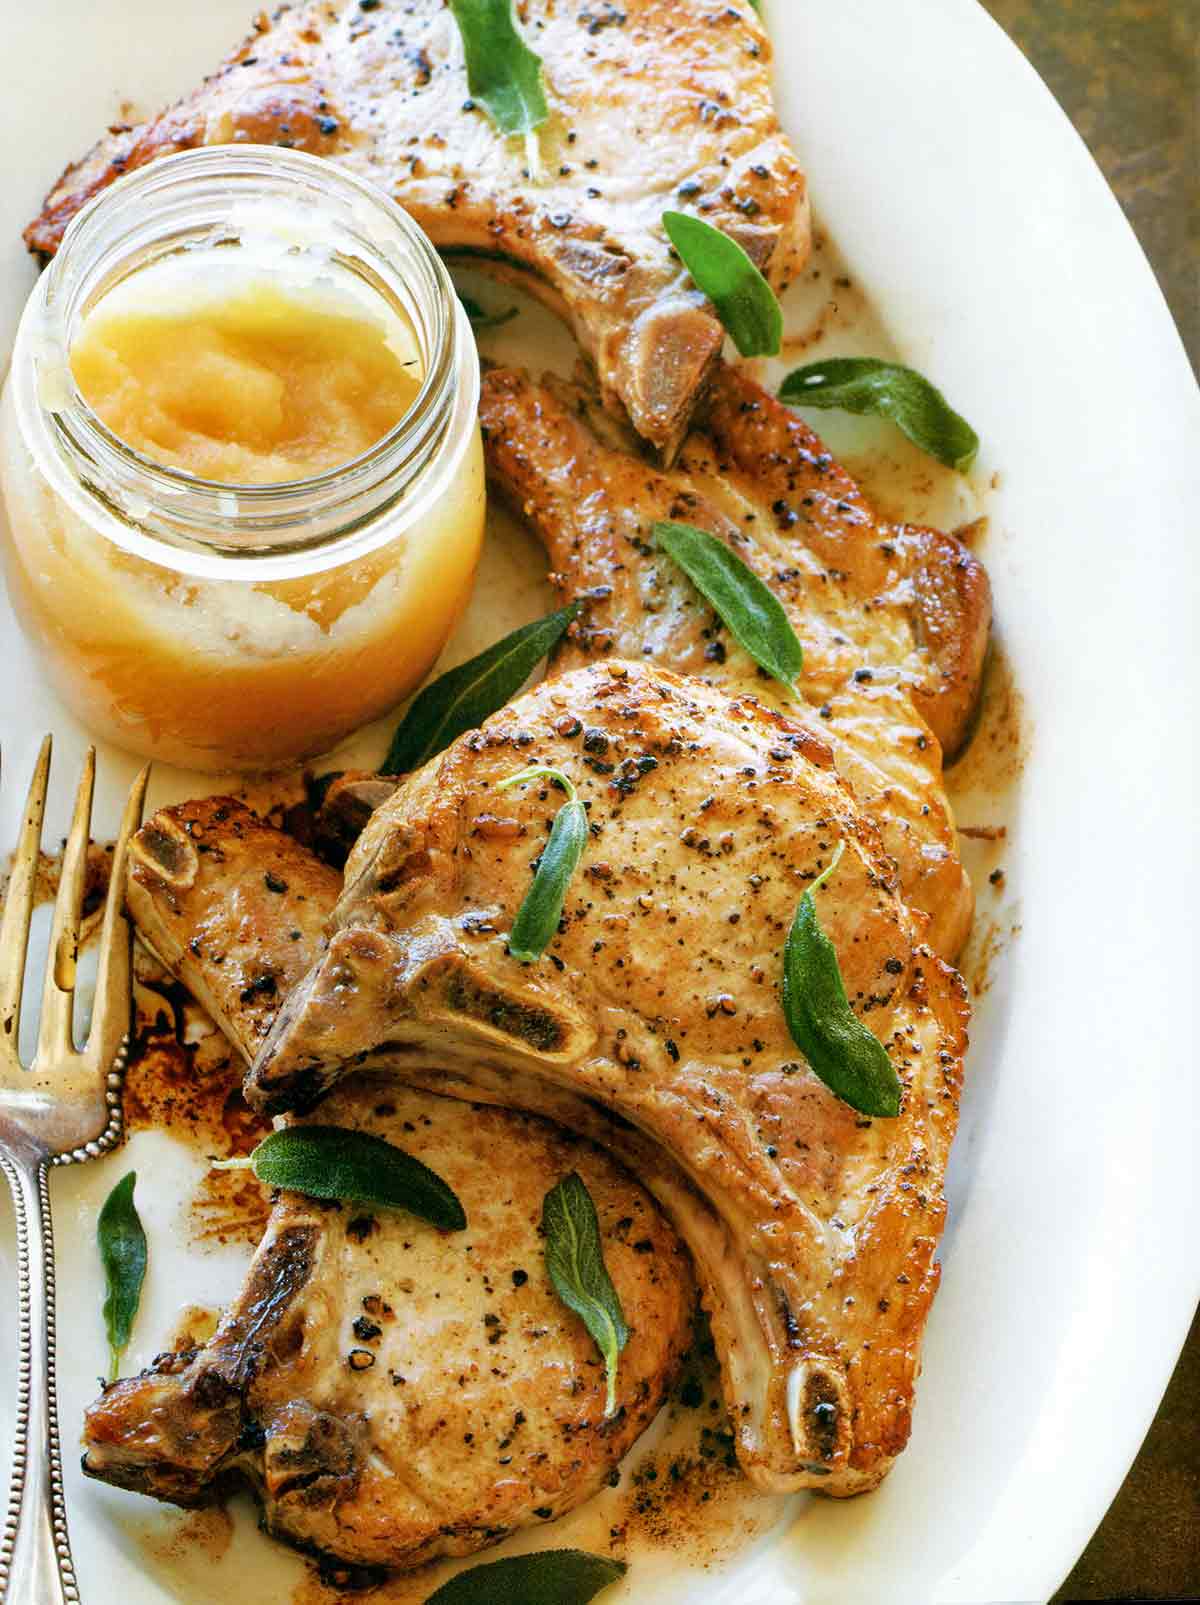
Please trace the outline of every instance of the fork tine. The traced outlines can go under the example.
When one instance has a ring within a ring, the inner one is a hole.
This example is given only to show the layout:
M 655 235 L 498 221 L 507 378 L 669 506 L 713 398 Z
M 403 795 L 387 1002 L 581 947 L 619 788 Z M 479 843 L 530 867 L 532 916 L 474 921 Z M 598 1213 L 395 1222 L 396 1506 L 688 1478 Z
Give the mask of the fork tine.
M 52 739 L 48 734 L 43 741 L 30 785 L 23 823 L 13 861 L 0 931 L 0 1028 L 15 1057 L 17 1048 L 27 943 L 34 896 L 38 859 L 50 767 Z
M 81 908 L 85 880 L 95 776 L 95 749 L 88 748 L 77 791 L 72 822 L 63 853 L 53 917 L 44 986 L 36 1058 L 43 1065 L 59 1062 L 74 1051 L 72 1026 Z
M 146 765 L 133 783 L 126 804 L 112 859 L 110 880 L 99 944 L 99 964 L 92 1021 L 86 1050 L 88 1061 L 104 1073 L 110 1069 L 129 1025 L 131 1001 L 131 932 L 123 911 L 129 840 L 141 823 L 150 765 Z

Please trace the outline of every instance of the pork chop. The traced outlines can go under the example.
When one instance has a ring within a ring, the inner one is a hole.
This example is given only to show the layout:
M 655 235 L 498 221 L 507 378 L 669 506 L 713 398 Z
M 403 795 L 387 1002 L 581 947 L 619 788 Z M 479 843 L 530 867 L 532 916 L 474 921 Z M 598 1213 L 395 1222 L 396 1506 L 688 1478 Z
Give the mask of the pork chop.
M 746 695 L 736 698 L 652 666 L 612 660 L 559 675 L 522 696 L 408 780 L 374 813 L 351 855 L 327 953 L 285 1002 L 246 1082 L 249 1097 L 269 1109 L 315 1101 L 361 1055 L 381 1052 L 408 1077 L 438 1078 L 444 1089 L 537 1104 L 570 1121 L 580 1106 L 609 1111 L 615 1150 L 633 1158 L 693 1253 L 714 1332 L 742 1467 L 761 1487 L 851 1493 L 875 1485 L 907 1440 L 922 1330 L 938 1277 L 935 1254 L 944 1214 L 942 1181 L 956 1117 L 967 1009 L 961 982 L 924 944 L 873 823 L 835 772 L 827 743 Z M 846 855 L 820 896 L 820 920 L 835 944 L 850 1000 L 888 1050 L 905 1090 L 898 1119 L 862 1119 L 816 1078 L 790 1038 L 778 998 L 783 944 L 799 898 L 842 840 Z M 530 764 L 554 764 L 571 778 L 589 809 L 591 840 L 569 889 L 558 934 L 541 960 L 526 967 L 507 952 L 507 936 L 561 796 L 546 781 L 498 792 L 500 783 Z
M 285 1193 L 277 1201 L 243 1289 L 202 1349 L 160 1356 L 148 1371 L 107 1388 L 85 1415 L 83 1470 L 93 1477 L 182 1505 L 204 1504 L 240 1479 L 255 1489 L 271 1534 L 351 1564 L 409 1568 L 437 1556 L 469 1554 L 522 1526 L 563 1515 L 595 1491 L 660 1408 L 691 1335 L 692 1279 L 686 1254 L 651 1198 L 600 1149 L 534 1117 L 435 1096 L 377 1073 L 347 1079 L 323 1107 L 319 1120 L 373 1133 L 417 1156 L 447 1180 L 464 1204 L 468 1229 L 447 1234 L 399 1212 L 373 1215 Z M 605 1366 L 583 1323 L 561 1303 L 545 1272 L 540 1227 L 543 1194 L 572 1170 L 581 1174 L 596 1204 L 607 1264 L 632 1332 L 618 1369 L 618 1414 L 605 1420 Z
M 388 190 L 444 251 L 468 253 L 502 273 L 514 273 L 568 320 L 595 368 L 607 404 L 627 412 L 638 434 L 670 457 L 725 338 L 720 322 L 673 256 L 660 223 L 664 208 L 691 209 L 741 242 L 777 288 L 795 274 L 808 254 L 809 226 L 804 178 L 777 121 L 770 90 L 771 45 L 751 0 L 621 0 L 524 0 L 518 9 L 524 33 L 543 60 L 551 117 L 539 133 L 542 174 L 531 175 L 523 143 L 503 136 L 469 99 L 460 38 L 445 0 L 386 0 L 366 10 L 356 0 L 321 0 L 260 15 L 250 36 L 200 88 L 160 115 L 111 131 L 59 180 L 24 236 L 31 250 L 49 256 L 76 210 L 114 179 L 166 153 L 232 141 L 280 144 L 331 158 Z
M 879 519 L 855 483 L 801 420 L 742 373 L 722 364 L 715 373 L 701 428 L 687 437 L 676 469 L 658 473 L 609 437 L 586 389 L 505 369 L 487 373 L 480 406 L 491 482 L 544 543 L 556 583 L 586 606 L 555 661 L 563 669 L 604 656 L 648 660 L 736 692 L 745 689 L 789 715 L 816 722 L 833 747 L 838 768 L 878 824 L 910 907 L 929 916 L 929 944 L 953 960 L 969 930 L 973 904 L 942 776 L 943 751 L 952 756 L 966 739 L 979 690 L 990 625 L 990 592 L 985 569 L 956 536 Z M 651 525 L 658 519 L 690 522 L 722 538 L 765 581 L 787 610 L 805 651 L 800 702 L 758 669 L 679 570 L 652 547 Z
M 160 1356 L 148 1372 L 108 1388 L 86 1414 L 84 1470 L 103 1480 L 185 1505 L 207 1502 L 239 1479 L 256 1489 L 274 1535 L 356 1565 L 412 1566 L 440 1555 L 461 1555 L 570 1510 L 599 1487 L 659 1408 L 690 1338 L 694 1293 L 689 1263 L 677 1237 L 644 1189 L 597 1147 L 532 1116 L 431 1095 L 378 1071 L 346 1080 L 319 1110 L 319 1121 L 370 1131 L 416 1155 L 450 1182 L 465 1206 L 468 1230 L 445 1234 L 410 1217 L 280 1195 L 246 1281 L 211 1341 L 196 1351 Z M 132 849 L 128 902 L 140 933 L 250 1058 L 292 982 L 316 956 L 341 880 L 302 847 L 231 799 L 214 798 L 162 811 L 144 826 Z M 540 1225 L 543 1195 L 572 1169 L 582 1176 L 596 1204 L 606 1259 L 633 1334 L 620 1359 L 617 1415 L 605 1420 L 604 1366 L 582 1323 L 562 1305 L 545 1274 Z
M 126 905 L 141 940 L 188 990 L 249 1063 L 273 1023 L 282 1001 L 322 952 L 326 925 L 342 889 L 342 877 L 287 833 L 273 827 L 236 799 L 216 795 L 160 810 L 136 832 L 129 849 Z

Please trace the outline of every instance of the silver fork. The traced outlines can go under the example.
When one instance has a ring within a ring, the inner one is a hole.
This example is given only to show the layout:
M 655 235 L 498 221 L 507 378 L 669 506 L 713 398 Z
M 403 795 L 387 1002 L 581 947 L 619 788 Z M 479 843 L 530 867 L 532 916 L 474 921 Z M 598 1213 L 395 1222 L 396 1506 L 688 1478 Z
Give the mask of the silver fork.
M 89 1160 L 113 1147 L 121 1134 L 121 1089 L 130 1020 L 130 930 L 121 907 L 128 839 L 140 821 L 149 769 L 143 770 L 130 792 L 115 849 L 100 938 L 95 1003 L 86 1047 L 75 1050 L 73 1008 L 95 768 L 94 749 L 88 753 L 80 780 L 55 903 L 36 1052 L 28 1071 L 21 1066 L 17 1047 L 26 956 L 50 764 L 51 738 L 46 736 L 35 767 L 0 925 L 0 1164 L 12 1190 L 18 1242 L 19 1350 L 17 1417 L 10 1501 L 0 1545 L 0 1599 L 8 1605 L 79 1605 L 64 1504 L 56 1399 L 53 1243 L 48 1180 L 50 1167 Z

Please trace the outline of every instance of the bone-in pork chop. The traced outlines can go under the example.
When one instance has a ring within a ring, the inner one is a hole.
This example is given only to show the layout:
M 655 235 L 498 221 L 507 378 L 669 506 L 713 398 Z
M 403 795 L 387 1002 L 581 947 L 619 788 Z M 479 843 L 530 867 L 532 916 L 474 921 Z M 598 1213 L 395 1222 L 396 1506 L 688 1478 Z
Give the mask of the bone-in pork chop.
M 564 1119 L 582 1101 L 611 1112 L 642 1151 L 638 1176 L 658 1195 L 693 1253 L 714 1331 L 742 1466 L 761 1487 L 852 1493 L 875 1484 L 907 1440 L 922 1330 L 938 1277 L 935 1254 L 944 1214 L 942 1182 L 956 1115 L 967 1010 L 960 980 L 924 946 L 871 818 L 858 807 L 821 738 L 762 705 L 644 665 L 612 660 L 557 676 L 519 698 L 409 779 L 375 812 L 350 857 L 328 953 L 287 999 L 246 1083 L 249 1097 L 269 1108 L 315 1100 L 358 1055 L 381 1049 L 409 1075 L 529 1106 L 545 1086 L 544 1107 Z M 851 1002 L 889 1052 L 905 1091 L 897 1119 L 863 1119 L 818 1081 L 790 1037 L 779 1001 L 783 944 L 801 894 L 841 843 L 846 854 L 820 896 L 819 918 L 835 945 Z M 589 807 L 590 839 L 547 954 L 527 967 L 507 952 L 507 936 L 562 795 L 543 780 L 500 791 L 500 783 L 531 764 L 553 764 L 568 775 Z
M 93 1476 L 184 1505 L 206 1502 L 238 1479 L 257 1490 L 274 1534 L 357 1565 L 410 1566 L 439 1555 L 467 1554 L 521 1526 L 565 1513 L 597 1489 L 658 1410 L 690 1335 L 694 1292 L 686 1253 L 649 1195 L 601 1150 L 535 1117 L 430 1095 L 378 1071 L 345 1080 L 315 1118 L 372 1132 L 418 1156 L 447 1180 L 465 1205 L 468 1229 L 446 1234 L 408 1216 L 280 1196 L 248 1277 L 211 1341 L 195 1352 L 160 1357 L 149 1371 L 108 1388 L 86 1415 L 84 1469 Z M 243 1053 L 251 1056 L 297 969 L 312 961 L 339 880 L 304 849 L 232 800 L 217 798 L 162 811 L 144 827 L 133 850 L 129 903 L 140 930 L 222 1024 Z M 604 1364 L 580 1320 L 562 1305 L 545 1274 L 540 1224 L 544 1193 L 573 1169 L 583 1177 L 596 1204 L 607 1263 L 632 1331 L 618 1371 L 618 1414 L 605 1421 Z
M 143 825 L 130 844 L 126 902 L 140 938 L 185 986 L 249 1063 L 274 1021 L 281 1000 L 303 976 L 322 950 L 325 926 L 342 890 L 342 877 L 287 833 L 274 828 L 233 798 L 216 796 L 162 809 Z
M 624 409 L 640 435 L 670 457 L 723 342 L 723 326 L 672 255 L 660 222 L 664 208 L 692 210 L 739 240 L 778 287 L 801 267 L 810 243 L 805 181 L 776 119 L 770 88 L 771 44 L 750 0 L 526 0 L 518 9 L 525 34 L 544 62 L 551 119 L 539 132 L 542 176 L 531 176 L 523 142 L 502 136 L 468 95 L 461 43 L 446 0 L 387 0 L 366 10 L 355 0 L 320 0 L 260 17 L 249 39 L 193 94 L 147 122 L 111 132 L 59 180 L 25 237 L 32 251 L 51 254 L 78 207 L 115 178 L 163 154 L 203 145 L 243 142 L 280 144 L 332 158 L 393 194 L 444 251 L 472 253 L 484 264 L 521 273 L 530 288 L 566 317 L 593 362 L 608 405 Z
M 971 923 L 972 899 L 942 778 L 942 751 L 953 756 L 966 738 L 979 687 L 991 618 L 986 571 L 959 539 L 936 531 L 886 522 L 873 513 L 858 487 L 799 418 L 741 373 L 721 364 L 715 373 L 701 428 L 687 438 L 675 470 L 659 473 L 606 436 L 584 389 L 506 369 L 487 374 L 480 409 L 491 481 L 545 543 L 553 577 L 567 595 L 583 597 L 586 610 L 555 661 L 563 669 L 604 655 L 647 660 L 734 691 L 744 690 L 816 725 L 834 746 L 837 766 L 880 827 L 886 847 L 898 862 L 905 901 L 930 917 L 928 940 L 941 955 L 953 960 Z M 760 671 L 678 569 L 653 547 L 651 527 L 659 519 L 692 523 L 722 538 L 766 582 L 787 610 L 805 651 L 800 704 Z

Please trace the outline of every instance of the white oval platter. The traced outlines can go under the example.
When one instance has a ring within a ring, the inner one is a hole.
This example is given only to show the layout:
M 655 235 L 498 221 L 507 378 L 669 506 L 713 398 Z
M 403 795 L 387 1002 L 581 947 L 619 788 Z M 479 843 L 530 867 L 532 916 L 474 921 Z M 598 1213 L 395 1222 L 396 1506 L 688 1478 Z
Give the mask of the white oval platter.
M 975 1021 L 939 1297 L 931 1322 L 912 1444 L 879 1493 L 844 1504 L 804 1498 L 762 1511 L 756 1535 L 703 1569 L 682 1551 L 646 1558 L 611 1598 L 741 1605 L 968 1605 L 1045 1600 L 1072 1565 L 1133 1459 L 1172 1367 L 1200 1288 L 1192 1236 L 1200 1208 L 1197 1077 L 1185 1028 L 1197 973 L 1197 660 L 1200 401 L 1178 337 L 1146 261 L 1088 153 L 1032 70 L 973 0 L 768 0 L 781 112 L 809 175 L 819 214 L 871 304 L 873 335 L 938 380 L 986 443 L 974 481 L 984 487 L 999 642 L 1015 671 L 1027 757 L 1003 804 L 1005 898 L 986 902 L 991 927 L 1004 932 Z M 146 111 L 189 87 L 249 26 L 247 0 L 183 7 L 138 0 L 65 0 L 12 9 L 5 24 L 6 86 L 0 101 L 0 362 L 34 273 L 18 237 L 50 183 L 131 100 Z M 55 1177 L 62 1341 L 62 1415 L 68 1458 L 102 1356 L 93 1235 L 97 1203 L 128 1163 L 136 1163 L 154 1261 L 132 1363 L 145 1363 L 182 1302 L 217 1301 L 235 1287 L 245 1254 L 189 1252 L 180 1209 L 200 1162 L 164 1135 L 138 1133 L 125 1156 Z M 68 1465 L 72 1531 L 86 1605 L 223 1605 L 232 1597 L 283 1605 L 305 1588 L 303 1563 L 258 1535 L 246 1505 L 222 1554 L 170 1543 L 179 1518 L 84 1480 Z M 21 788 L 42 730 L 57 734 L 55 833 L 86 736 L 44 688 L 0 596 L 0 845 L 12 844 Z M 537 552 L 509 529 L 487 559 L 488 614 L 477 604 L 451 650 L 460 657 L 543 607 Z M 0 1292 L 0 1445 L 12 1442 L 12 1291 Z M 132 761 L 103 750 L 98 833 L 111 828 Z M 13 1288 L 11 1216 L 0 1204 L 0 1290 Z M 152 801 L 184 796 L 196 783 L 162 772 Z M 552 1542 L 586 1541 L 587 1519 L 555 1528 Z M 369 757 L 383 750 L 378 730 L 360 744 Z M 512 333 L 504 355 L 532 359 Z

